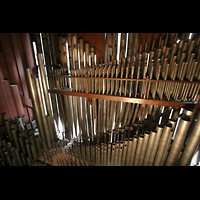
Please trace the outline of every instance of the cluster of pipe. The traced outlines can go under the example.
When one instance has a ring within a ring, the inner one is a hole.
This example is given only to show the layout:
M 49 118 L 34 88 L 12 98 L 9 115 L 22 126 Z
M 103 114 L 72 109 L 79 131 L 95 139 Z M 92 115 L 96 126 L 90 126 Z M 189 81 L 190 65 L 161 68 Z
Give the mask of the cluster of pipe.
M 122 55 L 118 64 L 116 60 L 108 60 L 108 63 L 94 65 L 93 61 L 90 67 L 87 63 L 86 68 L 78 68 L 78 57 L 75 61 L 77 67 L 70 71 L 71 76 L 84 77 L 95 77 L 118 78 L 127 78 L 144 79 L 149 75 L 149 79 L 164 80 L 175 80 L 200 81 L 200 52 L 199 37 L 194 40 L 185 40 L 181 39 L 179 43 L 175 43 L 176 37 L 172 41 L 167 43 L 168 39 L 168 33 L 165 38 L 161 44 L 162 38 L 160 38 L 157 49 L 154 46 L 154 40 L 150 51 L 145 50 L 142 54 L 137 51 L 133 51 L 138 45 L 137 40 L 131 43 L 134 34 L 129 33 L 129 42 L 128 55 L 126 59 Z M 199 96 L 200 84 L 196 83 L 184 83 L 150 82 L 148 83 L 147 98 L 158 98 L 161 100 L 165 97 L 166 100 L 174 99 L 172 100 L 192 101 L 194 102 L 198 100 Z M 110 80 L 98 80 L 90 79 L 89 92 L 94 93 L 104 94 L 103 90 L 100 90 L 100 87 L 106 89 L 106 83 L 109 84 Z M 129 89 L 132 96 L 142 98 L 144 90 L 144 82 L 135 81 L 132 88 Z M 81 82 L 84 84 L 84 80 L 79 80 L 75 79 L 78 83 L 72 85 L 72 90 L 77 91 L 86 92 L 79 87 Z M 118 89 L 117 84 L 115 87 L 115 93 L 112 93 L 112 89 L 108 88 L 106 94 L 120 95 L 121 93 L 117 91 Z M 93 91 L 92 82 L 97 82 L 96 88 Z M 130 95 L 125 93 L 128 91 L 123 88 L 124 96 Z M 113 84 L 120 82 L 112 80 Z M 120 84 L 123 84 L 128 81 L 121 81 Z M 109 52 L 112 47 L 109 47 L 107 51 Z M 61 72 L 60 75 L 67 75 Z M 87 45 L 86 47 L 86 53 L 87 51 Z M 58 89 L 64 88 L 62 87 Z
M 41 144 L 45 141 L 41 141 L 38 132 L 34 129 L 31 127 L 35 127 L 35 120 L 31 123 L 23 123 L 22 118 L 23 117 L 19 117 L 12 121 L 8 120 L 6 113 L 2 113 L 3 125 L 5 129 L 4 134 L 1 135 L 0 140 L 0 154 L 1 160 L 0 164 L 3 166 L 28 166 L 32 165 L 32 163 L 36 161 L 36 159 L 41 153 Z
M 168 119 L 166 123 L 162 123 L 158 125 L 154 125 L 150 132 L 147 125 L 143 125 L 137 130 L 137 123 L 132 126 L 127 126 L 115 132 L 112 142 L 102 136 L 99 145 L 96 139 L 92 144 L 82 142 L 81 137 L 75 138 L 71 146 L 67 146 L 65 150 L 65 154 L 59 159 L 57 161 L 58 166 L 82 166 L 86 165 L 93 166 L 178 166 L 186 166 L 190 164 L 191 159 L 200 143 L 200 137 L 199 133 L 200 129 L 200 115 L 191 110 L 184 110 L 181 115 L 177 115 L 176 110 L 171 119 Z M 178 118 L 180 118 L 180 123 L 177 125 Z
M 113 160 L 119 154 L 121 158 L 117 162 L 111 161 L 112 156 L 104 159 L 103 163 L 111 163 L 107 165 L 122 165 L 121 159 L 127 159 L 127 153 L 124 154 L 125 146 L 135 140 L 135 153 L 141 151 L 143 159 L 146 154 L 146 149 L 150 143 L 150 138 L 155 139 L 154 133 L 162 128 L 158 141 L 158 145 L 155 151 L 165 155 L 165 158 L 154 158 L 153 165 L 167 165 L 167 159 L 171 157 L 170 153 L 180 141 L 177 138 L 177 143 L 171 139 L 174 132 L 174 127 L 168 123 L 169 114 L 172 108 L 166 108 L 163 115 L 161 112 L 163 106 L 144 105 L 98 99 L 88 101 L 83 97 L 56 94 L 50 94 L 57 98 L 60 117 L 61 122 L 65 128 L 65 138 L 70 140 L 79 136 L 85 153 L 85 157 L 90 159 L 86 161 L 95 165 L 102 164 L 100 155 L 100 161 L 99 160 L 98 152 L 104 152 L 104 146 L 112 152 L 112 146 L 116 148 L 120 154 L 113 152 Z M 138 52 L 138 34 L 128 34 L 134 39 L 129 39 L 128 58 L 123 57 L 124 53 L 120 53 L 120 61 L 117 63 L 116 59 L 107 63 L 95 65 L 92 58 L 89 66 L 89 54 L 86 55 L 86 66 L 83 65 L 83 53 L 80 53 L 80 66 L 79 66 L 77 37 L 73 37 L 73 52 L 74 56 L 69 56 L 70 64 L 69 62 L 71 76 L 93 77 L 130 78 L 145 79 L 147 74 L 150 79 L 159 79 L 161 76 L 163 80 L 185 77 L 189 80 L 199 80 L 199 39 L 193 41 L 180 41 L 178 46 L 175 44 L 176 38 L 170 34 L 169 41 L 167 34 L 164 42 L 159 41 L 157 49 L 154 46 L 154 40 L 151 44 L 151 48 L 145 47 L 146 51 L 141 54 L 141 45 Z M 134 81 L 118 80 L 88 79 L 88 92 L 91 93 L 107 94 L 134 97 L 143 97 L 144 82 Z M 182 152 L 181 158 L 187 156 L 188 161 L 183 164 L 187 166 L 196 148 L 199 143 L 199 139 L 193 139 L 199 137 L 198 127 L 196 124 L 191 135 L 188 140 L 188 130 L 182 121 L 188 122 L 188 116 L 187 119 L 182 118 L 178 128 L 186 130 L 186 135 L 177 137 L 184 138 L 184 142 L 179 145 L 178 158 L 173 158 L 173 166 L 180 162 L 180 156 Z M 178 91 L 184 88 L 194 92 L 187 92 L 183 95 L 193 95 L 193 101 L 197 100 L 199 89 L 199 84 L 192 84 L 191 89 L 187 83 L 175 83 L 174 87 L 170 84 L 161 82 L 157 83 L 152 82 L 148 87 L 147 96 L 151 92 L 152 97 L 156 99 L 156 91 L 160 99 L 163 99 L 163 93 L 169 101 L 169 94 L 172 87 Z M 48 76 L 49 88 L 80 92 L 86 92 L 86 80 L 63 77 Z M 57 65 L 47 65 L 47 75 L 68 75 L 68 68 Z M 130 147 L 131 157 L 130 165 L 134 164 L 136 155 Z M 44 64 L 42 60 L 42 55 L 38 53 L 39 63 L 39 67 L 44 70 Z M 186 68 L 192 73 L 186 74 L 185 62 L 189 63 L 190 68 Z M 123 134 L 126 132 L 132 134 L 132 140 Z M 41 133 L 41 138 L 51 138 L 45 133 Z M 181 151 L 183 147 L 186 137 L 187 143 L 184 151 Z M 83 45 L 79 45 L 79 52 L 83 52 Z M 158 126 L 158 121 L 162 116 L 162 122 Z M 74 154 L 69 151 L 71 160 Z M 68 47 L 70 51 L 71 46 L 68 40 Z M 177 113 L 175 108 L 173 108 L 173 114 Z M 47 91 L 47 85 L 42 89 Z M 169 122 L 173 124 L 174 117 Z M 87 44 L 84 49 L 88 52 Z M 115 57 L 110 54 L 107 58 Z M 54 106 L 52 100 L 53 114 L 54 112 Z M 177 131 L 176 137 L 179 133 L 184 131 Z M 111 46 L 108 52 L 112 53 Z M 38 128 L 42 130 L 41 126 L 38 124 Z M 122 140 L 123 147 L 119 145 Z M 195 123 L 193 119 L 189 123 Z M 142 160 L 139 165 L 144 164 Z M 38 105 L 42 106 L 42 101 Z M 126 131 L 127 127 L 131 131 Z M 99 154 L 103 157 L 104 153 Z M 191 136 L 196 134 L 196 137 Z M 62 160 L 63 165 L 66 165 Z M 79 157 L 82 155 L 75 155 Z M 196 123 L 198 124 L 199 118 Z M 155 141 L 150 145 L 153 145 Z
M 43 139 L 41 139 L 37 128 L 36 127 L 36 121 L 34 120 L 30 123 L 23 117 L 19 117 L 12 121 L 8 119 L 6 113 L 2 113 L 2 117 L 3 121 L 4 131 L 0 138 L 0 166 L 47 166 L 48 162 L 52 162 L 53 159 L 68 145 L 69 141 L 64 139 L 59 139 L 55 141 L 51 146 L 51 148 L 47 148 L 45 144 Z

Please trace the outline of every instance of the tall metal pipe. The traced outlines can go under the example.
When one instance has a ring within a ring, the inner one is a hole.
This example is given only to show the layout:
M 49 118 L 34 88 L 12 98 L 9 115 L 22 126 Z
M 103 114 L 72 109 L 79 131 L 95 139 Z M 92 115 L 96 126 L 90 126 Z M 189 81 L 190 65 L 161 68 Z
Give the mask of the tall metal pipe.
M 44 65 L 43 58 L 41 53 L 36 54 L 38 55 L 38 59 L 40 72 L 42 84 L 43 86 L 43 90 L 46 104 L 47 112 L 48 115 L 52 116 L 52 113 L 50 103 L 49 97 L 47 84 L 46 79 L 46 75 Z
M 158 149 L 154 163 L 154 166 L 160 166 L 162 159 L 163 154 L 165 150 L 169 136 L 171 132 L 172 126 L 171 124 L 167 124 L 164 128 L 161 139 Z
M 150 157 L 154 144 L 157 133 L 158 132 L 154 129 L 153 129 L 150 134 L 148 145 L 146 151 L 146 153 L 144 159 L 143 166 L 148 166 L 149 161 Z
M 199 115 L 196 122 L 190 137 L 188 141 L 181 157 L 178 164 L 180 166 L 185 166 L 189 165 L 190 159 L 191 161 L 192 156 L 194 153 L 196 148 L 200 141 L 200 113 Z
M 165 165 L 168 166 L 172 166 L 176 164 L 177 160 L 183 145 L 190 125 L 190 120 L 188 119 L 184 119 L 182 118 L 178 127 L 177 134 L 176 132 L 175 138 L 174 140 L 171 148 Z
M 160 125 L 159 124 L 156 128 L 157 133 L 156 136 L 152 150 L 150 154 L 150 156 L 148 166 L 152 166 L 155 158 L 159 143 L 163 130 L 164 127 Z
M 27 72 L 29 85 L 31 90 L 31 94 L 33 102 L 33 107 L 34 109 L 37 122 L 37 127 L 38 125 L 39 132 L 41 139 L 45 141 L 44 146 L 45 144 L 44 148 L 46 148 L 46 142 L 45 133 L 42 121 L 41 115 L 41 111 L 39 106 L 37 92 L 36 93 L 35 83 L 32 78 L 31 76 L 31 72 L 30 70 L 32 69 L 27 68 Z
M 49 130 L 46 117 L 45 115 L 43 102 L 42 100 L 41 87 L 40 89 L 39 79 L 37 78 L 35 78 L 36 87 L 37 93 L 38 94 L 39 106 L 41 110 L 41 115 L 43 126 L 44 126 L 45 134 L 46 141 L 48 148 L 51 148 L 51 142 L 50 137 Z
M 140 159 L 140 157 L 141 153 L 144 140 L 144 136 L 142 135 L 140 135 L 138 139 L 137 147 L 134 161 L 134 166 L 138 166 Z

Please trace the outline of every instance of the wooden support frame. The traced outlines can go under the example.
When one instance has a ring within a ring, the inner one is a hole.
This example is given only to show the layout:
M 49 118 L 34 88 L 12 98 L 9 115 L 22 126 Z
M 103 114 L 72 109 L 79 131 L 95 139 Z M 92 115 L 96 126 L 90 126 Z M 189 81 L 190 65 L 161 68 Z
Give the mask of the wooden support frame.
M 56 75 L 58 76 L 53 76 L 56 77 L 78 78 L 82 78 L 86 79 L 86 93 L 78 92 L 74 92 L 65 90 L 61 90 L 53 89 L 47 90 L 51 93 L 66 95 L 74 96 L 85 97 L 90 101 L 92 98 L 99 99 L 107 100 L 124 102 L 135 103 L 150 105 L 154 105 L 170 107 L 193 109 L 197 110 L 200 109 L 200 104 L 194 104 L 189 102 L 173 101 L 160 100 L 150 99 L 146 99 L 147 90 L 148 82 L 164 82 L 183 83 L 196 83 L 200 84 L 200 82 L 198 81 L 187 81 L 159 80 L 150 80 L 148 76 L 146 79 L 134 79 L 116 78 L 112 78 L 92 77 L 79 77 L 64 75 Z M 100 94 L 92 94 L 88 93 L 88 79 L 98 79 L 117 80 L 136 81 L 145 81 L 145 85 L 144 94 L 143 98 L 138 98 L 126 97 L 110 95 Z

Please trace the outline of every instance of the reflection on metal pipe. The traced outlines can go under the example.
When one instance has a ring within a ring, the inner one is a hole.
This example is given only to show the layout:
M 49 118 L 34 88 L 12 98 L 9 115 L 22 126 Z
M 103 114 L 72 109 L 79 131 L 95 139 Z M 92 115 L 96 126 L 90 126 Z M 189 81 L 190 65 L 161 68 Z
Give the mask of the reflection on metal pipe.
M 178 165 L 181 166 L 185 166 L 189 165 L 191 159 L 193 154 L 194 154 L 196 148 L 200 141 L 200 113 L 199 115 L 196 122 L 190 137 L 183 152 L 179 162 Z

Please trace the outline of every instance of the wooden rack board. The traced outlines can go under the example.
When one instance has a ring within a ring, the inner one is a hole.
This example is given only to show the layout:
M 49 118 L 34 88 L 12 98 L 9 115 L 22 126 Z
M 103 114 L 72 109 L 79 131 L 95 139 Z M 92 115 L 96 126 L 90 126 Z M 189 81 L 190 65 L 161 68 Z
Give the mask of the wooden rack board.
M 194 104 L 189 102 L 171 101 L 158 100 L 148 99 L 137 98 L 127 97 L 118 96 L 99 94 L 93 94 L 89 93 L 75 92 L 63 90 L 58 90 L 55 89 L 51 90 L 47 90 L 51 93 L 66 95 L 83 97 L 90 98 L 101 99 L 106 100 L 119 101 L 124 102 L 135 103 L 151 105 L 155 105 L 171 107 L 183 108 L 190 109 L 196 109 L 196 110 L 200 109 L 200 104 Z
M 82 78 L 86 79 L 86 93 L 80 92 L 76 92 L 68 91 L 64 89 L 62 90 L 52 89 L 48 90 L 50 94 L 51 93 L 66 95 L 74 96 L 85 97 L 88 99 L 93 99 L 91 98 L 99 99 L 116 101 L 134 103 L 144 104 L 151 105 L 156 105 L 163 106 L 180 108 L 193 109 L 197 110 L 200 109 L 200 104 L 195 104 L 191 102 L 172 101 L 162 100 L 150 99 L 146 99 L 146 97 L 148 82 L 163 82 L 182 83 L 187 83 L 200 84 L 200 82 L 198 81 L 193 81 L 165 80 L 150 80 L 148 75 L 146 79 L 133 79 L 117 78 L 113 78 L 93 77 L 80 77 L 64 75 L 48 75 L 51 77 L 75 78 Z M 115 80 L 134 81 L 145 81 L 144 95 L 143 98 L 136 98 L 119 96 L 100 94 L 94 94 L 88 93 L 88 79 L 96 79 Z

